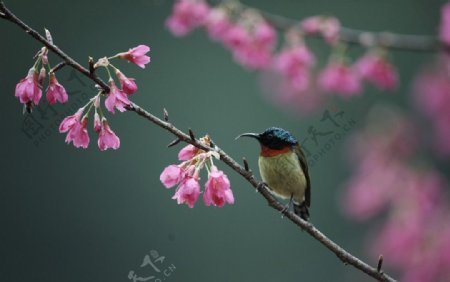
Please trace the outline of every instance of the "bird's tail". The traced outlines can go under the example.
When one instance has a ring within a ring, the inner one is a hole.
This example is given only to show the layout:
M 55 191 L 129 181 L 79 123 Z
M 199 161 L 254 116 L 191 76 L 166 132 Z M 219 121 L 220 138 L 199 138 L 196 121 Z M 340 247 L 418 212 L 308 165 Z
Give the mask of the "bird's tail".
M 309 212 L 308 207 L 307 207 L 305 202 L 300 203 L 302 204 L 298 204 L 294 203 L 293 208 L 294 206 L 294 213 L 299 216 L 303 219 L 307 221 L 309 221 L 308 220 L 310 216 Z

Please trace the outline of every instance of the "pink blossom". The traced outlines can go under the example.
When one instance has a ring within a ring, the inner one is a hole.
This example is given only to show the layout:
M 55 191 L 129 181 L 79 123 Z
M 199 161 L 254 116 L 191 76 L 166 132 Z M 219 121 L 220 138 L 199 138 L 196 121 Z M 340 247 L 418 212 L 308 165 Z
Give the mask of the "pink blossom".
M 176 185 L 181 182 L 184 176 L 184 172 L 182 168 L 181 168 L 177 165 L 168 165 L 163 171 L 160 176 L 160 180 L 166 188 L 170 188 Z
M 229 29 L 231 28 L 231 24 L 228 18 L 228 16 L 225 10 L 220 8 L 215 8 L 210 10 L 205 23 L 206 28 L 209 35 L 213 40 L 223 41 Z
M 302 30 L 306 33 L 309 34 L 313 34 L 317 33 L 321 31 L 321 26 L 322 18 L 319 16 L 310 16 L 312 17 L 308 17 L 302 20 L 301 25 Z
M 318 82 L 321 89 L 327 92 L 335 92 L 343 96 L 353 96 L 361 93 L 361 82 L 359 77 L 352 68 L 349 67 L 342 63 L 335 61 L 329 63 L 321 72 L 318 79 Z
M 90 140 L 88 135 L 87 128 L 87 117 L 84 118 L 80 121 L 81 114 L 79 114 L 79 110 L 75 115 L 71 116 L 65 118 L 61 124 L 59 129 L 61 133 L 68 132 L 65 140 L 68 144 L 73 141 L 73 145 L 78 148 L 80 147 L 87 148 Z
M 42 95 L 42 91 L 38 82 L 38 78 L 39 74 L 32 67 L 29 71 L 27 76 L 19 82 L 16 86 L 15 92 L 15 96 L 19 98 L 20 102 L 21 103 L 25 104 L 33 102 L 37 106 Z
M 182 204 L 185 203 L 191 208 L 193 208 L 195 204 L 198 199 L 200 192 L 200 187 L 199 183 L 197 179 L 193 177 L 189 177 L 184 180 L 183 180 L 175 194 L 172 198 L 172 199 L 176 199 L 178 204 Z
M 354 66 L 357 72 L 365 79 L 371 82 L 375 85 L 381 89 L 392 90 L 396 88 L 398 84 L 398 75 L 396 70 L 394 66 L 388 62 L 385 58 L 379 55 L 373 54 L 367 54 L 361 58 L 356 62 Z
M 203 196 L 204 203 L 208 206 L 212 204 L 219 207 L 223 207 L 225 203 L 232 204 L 234 203 L 234 197 L 231 189 L 230 188 L 230 182 L 225 174 L 212 165 L 210 174 L 208 179 L 205 185 L 205 192 Z
M 59 127 L 59 131 L 60 133 L 64 133 L 72 129 L 73 127 L 76 123 L 80 123 L 80 120 L 84 110 L 84 108 L 80 108 L 75 114 L 71 116 L 66 116 L 68 117 L 64 118 Z
M 115 133 L 111 130 L 107 121 L 104 117 L 102 120 L 101 129 L 99 134 L 98 145 L 101 151 L 103 151 L 109 148 L 111 148 L 115 150 L 119 148 L 120 146 L 120 140 Z
M 341 27 L 340 23 L 338 19 L 333 17 L 313 16 L 304 19 L 301 23 L 301 27 L 304 32 L 308 34 L 313 34 L 320 33 L 328 44 L 335 44 L 339 40 L 339 36 Z
M 314 65 L 315 61 L 314 56 L 310 51 L 305 45 L 297 45 L 297 46 L 285 48 L 275 57 L 274 61 L 275 69 L 281 73 L 293 89 L 299 91 L 303 91 L 307 89 L 309 85 L 310 79 L 310 68 Z
M 98 133 L 100 133 L 102 125 L 101 122 L 99 114 L 96 112 L 95 111 L 94 118 L 94 131 Z
M 57 101 L 61 103 L 63 103 L 67 102 L 68 98 L 67 92 L 66 91 L 64 87 L 58 82 L 54 73 L 50 73 L 49 76 L 49 83 L 48 87 L 46 91 L 46 97 L 48 101 L 51 105 L 56 103 Z
M 432 134 L 432 143 L 440 156 L 450 156 L 450 128 L 448 125 L 450 121 L 450 114 L 448 110 L 448 106 L 450 103 L 450 81 L 448 78 L 448 71 L 447 67 L 449 62 L 449 58 L 445 56 L 440 56 L 438 63 L 426 69 L 419 75 L 414 84 L 415 96 L 415 101 L 417 108 L 423 112 L 431 120 Z
M 115 108 L 117 108 L 120 112 L 124 112 L 126 109 L 124 107 L 130 103 L 127 96 L 122 90 L 118 89 L 113 80 L 110 80 L 109 83 L 110 91 L 107 98 L 105 100 L 105 106 L 110 112 L 115 113 Z
M 232 50 L 237 50 L 243 48 L 245 48 L 245 46 L 249 45 L 250 36 L 248 32 L 243 26 L 236 24 L 230 27 L 226 32 L 223 39 L 225 46 L 226 46 Z
M 338 19 L 333 17 L 328 17 L 323 21 L 322 26 L 322 34 L 326 42 L 330 44 L 335 44 L 339 40 L 339 36 L 341 27 L 340 23 Z
M 441 7 L 441 20 L 439 30 L 439 39 L 444 43 L 448 45 L 450 45 L 450 3 L 447 3 Z
M 117 69 L 116 71 L 116 75 L 119 80 L 121 87 L 123 91 L 124 92 L 129 95 L 131 95 L 137 91 L 137 86 L 133 78 L 129 78 L 124 75 L 121 71 Z
M 209 6 L 205 1 L 201 0 L 178 0 L 175 4 L 173 8 L 172 14 L 166 21 L 166 27 L 176 36 L 183 36 L 187 34 L 195 28 L 201 25 L 203 25 L 208 15 L 209 10 Z
M 198 153 L 199 149 L 196 147 L 190 144 L 180 150 L 178 154 L 178 159 L 182 161 L 184 161 L 192 159 Z
M 137 65 L 142 68 L 146 68 L 144 66 L 150 62 L 150 57 L 145 54 L 150 51 L 150 47 L 149 47 L 145 45 L 139 45 L 139 46 L 129 49 L 129 51 L 117 54 L 119 58 L 125 59 Z
M 224 38 L 224 43 L 232 50 L 234 58 L 237 62 L 246 67 L 252 69 L 264 69 L 269 65 L 272 59 L 272 53 L 276 40 L 276 33 L 272 26 L 271 26 L 265 22 L 259 22 L 253 29 L 251 33 L 244 27 L 240 25 L 235 25 L 230 28 Z

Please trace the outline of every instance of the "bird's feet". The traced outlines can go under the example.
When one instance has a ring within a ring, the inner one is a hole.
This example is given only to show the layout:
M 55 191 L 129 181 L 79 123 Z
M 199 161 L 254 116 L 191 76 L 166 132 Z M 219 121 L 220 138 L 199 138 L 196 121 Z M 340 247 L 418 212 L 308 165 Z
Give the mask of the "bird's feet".
M 289 212 L 291 205 L 292 207 L 293 199 L 293 195 L 292 193 L 289 201 L 280 212 L 282 214 L 282 218 L 287 212 Z
M 261 192 L 259 191 L 265 187 L 268 187 L 268 184 L 265 182 L 260 182 L 257 186 L 255 190 L 256 193 Z

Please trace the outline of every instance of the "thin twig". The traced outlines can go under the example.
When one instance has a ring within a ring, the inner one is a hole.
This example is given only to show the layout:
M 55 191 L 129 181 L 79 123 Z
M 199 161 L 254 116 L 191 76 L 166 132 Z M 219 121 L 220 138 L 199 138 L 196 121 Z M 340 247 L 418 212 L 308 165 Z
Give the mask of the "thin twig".
M 170 132 L 180 140 L 193 145 L 206 151 L 214 150 L 218 153 L 222 161 L 248 181 L 252 186 L 260 191 L 261 195 L 266 199 L 269 205 L 280 212 L 285 211 L 285 207 L 273 197 L 265 183 L 258 181 L 253 174 L 240 165 L 221 149 L 215 145 L 213 149 L 197 140 L 193 134 L 192 130 L 189 130 L 189 135 L 181 131 L 170 123 L 159 118 L 148 112 L 132 102 L 126 108 L 160 127 Z M 337 256 L 343 263 L 351 265 L 372 277 L 380 281 L 396 281 L 385 273 L 378 272 L 377 269 L 369 265 L 351 254 L 327 237 L 321 232 L 311 223 L 302 219 L 289 210 L 284 213 L 288 219 L 321 243 Z M 75 61 L 56 46 L 52 44 L 39 34 L 39 33 L 32 29 L 19 19 L 6 8 L 3 2 L 0 2 L 0 11 L 4 11 L 7 20 L 19 26 L 35 39 L 40 42 L 66 62 L 71 67 L 83 74 L 101 87 L 105 92 L 109 92 L 109 87 L 98 77 L 94 74 L 90 74 L 88 70 Z
M 66 66 L 66 62 L 64 61 L 59 63 L 51 69 L 50 72 L 55 73 L 61 69 L 65 66 Z

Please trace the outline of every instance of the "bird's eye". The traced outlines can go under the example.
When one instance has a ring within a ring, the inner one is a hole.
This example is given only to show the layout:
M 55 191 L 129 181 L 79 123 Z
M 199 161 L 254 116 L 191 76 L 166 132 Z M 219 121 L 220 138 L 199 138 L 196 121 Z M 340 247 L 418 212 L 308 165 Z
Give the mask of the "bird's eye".
M 268 134 L 267 137 L 268 139 L 272 139 L 273 137 L 273 135 L 272 134 Z

